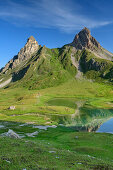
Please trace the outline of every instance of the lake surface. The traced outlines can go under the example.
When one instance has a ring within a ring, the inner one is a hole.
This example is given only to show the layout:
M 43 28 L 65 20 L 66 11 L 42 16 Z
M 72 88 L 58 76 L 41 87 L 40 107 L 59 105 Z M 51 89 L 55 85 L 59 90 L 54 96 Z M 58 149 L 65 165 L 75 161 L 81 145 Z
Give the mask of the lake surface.
M 105 133 L 109 133 L 113 134 L 113 118 L 110 119 L 103 123 L 100 127 L 96 132 L 100 132 L 103 133 L 101 132 Z
M 89 131 L 96 131 L 100 126 L 104 122 L 112 117 L 113 117 L 113 110 L 111 109 L 102 109 L 94 108 L 90 106 L 87 105 L 85 100 L 78 100 L 75 98 L 54 98 L 46 103 L 51 106 L 67 106 L 67 107 L 75 109 L 75 112 L 72 114 L 62 115 L 56 114 L 58 115 L 51 115 L 51 119 L 59 124 L 63 124 L 64 126 L 73 127 L 76 129 L 74 130 L 82 131 L 80 130 Z

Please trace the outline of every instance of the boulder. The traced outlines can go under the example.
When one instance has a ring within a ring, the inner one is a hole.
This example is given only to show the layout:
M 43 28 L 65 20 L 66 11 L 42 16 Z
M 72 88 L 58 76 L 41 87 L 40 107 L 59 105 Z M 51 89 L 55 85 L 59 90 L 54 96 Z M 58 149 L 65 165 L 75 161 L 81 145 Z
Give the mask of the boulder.
M 17 108 L 15 106 L 11 106 L 7 109 L 11 110 L 15 110 Z
M 12 130 L 10 128 L 9 131 L 3 134 L 3 136 L 5 136 L 13 138 L 20 138 L 20 136 Z

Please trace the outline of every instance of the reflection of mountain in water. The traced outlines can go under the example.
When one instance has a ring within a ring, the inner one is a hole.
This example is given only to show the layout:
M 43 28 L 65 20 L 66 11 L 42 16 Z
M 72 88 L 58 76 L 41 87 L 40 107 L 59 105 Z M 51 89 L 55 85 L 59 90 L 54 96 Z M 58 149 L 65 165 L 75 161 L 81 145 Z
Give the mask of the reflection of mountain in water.
M 77 108 L 77 112 L 74 113 L 76 114 L 70 115 L 52 115 L 52 119 L 56 121 L 60 124 L 62 124 L 66 126 L 71 127 L 78 131 L 89 131 L 87 132 L 95 131 L 99 128 L 101 124 L 111 117 L 112 117 L 113 113 L 113 110 L 111 109 L 103 109 L 89 108 L 85 106 L 83 107 Z

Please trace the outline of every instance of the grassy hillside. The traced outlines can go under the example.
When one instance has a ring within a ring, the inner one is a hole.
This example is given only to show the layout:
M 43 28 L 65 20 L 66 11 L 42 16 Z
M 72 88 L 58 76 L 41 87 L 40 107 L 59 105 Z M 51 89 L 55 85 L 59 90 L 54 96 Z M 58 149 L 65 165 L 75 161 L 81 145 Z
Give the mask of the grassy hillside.
M 113 169 L 113 161 L 112 163 L 113 157 L 112 151 L 113 145 L 112 146 L 113 136 L 109 134 L 82 133 L 75 132 L 72 130 L 64 128 L 59 128 L 57 129 L 50 129 L 47 131 L 42 131 L 38 136 L 34 138 L 19 139 L 1 138 L 0 136 L 0 168 L 4 170 L 15 169 L 27 169 L 29 170 L 34 169 L 32 170 L 39 169 L 57 169 L 59 170 L 64 169 L 68 170 L 69 169 L 82 169 L 86 170 L 91 169 Z
M 76 68 L 72 65 L 70 56 L 72 48 L 64 46 L 63 48 L 59 49 L 49 49 L 44 46 L 45 47 L 40 47 L 37 53 L 32 56 L 31 57 L 30 59 L 21 63 L 15 68 L 11 70 L 10 70 L 5 74 L 1 74 L 0 79 L 4 78 L 4 80 L 7 80 L 9 76 L 10 78 L 12 75 L 12 82 L 10 85 L 10 87 L 24 87 L 28 89 L 41 89 L 49 87 L 56 86 L 67 81 L 76 75 Z

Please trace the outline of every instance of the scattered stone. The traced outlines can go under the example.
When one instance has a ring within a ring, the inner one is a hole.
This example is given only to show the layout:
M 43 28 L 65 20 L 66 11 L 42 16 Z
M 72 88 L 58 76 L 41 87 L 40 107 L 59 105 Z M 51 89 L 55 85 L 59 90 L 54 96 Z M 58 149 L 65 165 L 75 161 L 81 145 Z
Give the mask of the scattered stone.
M 15 106 L 11 106 L 7 109 L 11 110 L 15 110 L 17 108 Z
M 21 127 L 28 125 L 26 123 L 24 124 L 18 125 Z
M 49 151 L 49 153 L 56 153 L 56 151 Z
M 38 135 L 38 131 L 31 133 L 27 133 L 25 134 L 29 137 L 36 137 L 34 136 Z
M 4 125 L 0 125 L 0 128 L 4 128 Z
M 79 163 L 77 164 L 81 164 L 83 163 Z
M 19 134 L 19 137 L 22 138 L 27 137 L 25 135 L 21 134 Z
M 52 128 L 57 128 L 57 126 L 55 125 L 53 125 L 48 127 Z
M 11 163 L 10 161 L 6 160 L 6 162 Z
M 10 128 L 9 131 L 5 133 L 2 134 L 2 136 L 5 136 L 13 138 L 20 138 L 20 136 L 12 130 Z
M 95 159 L 95 157 L 91 157 L 94 159 Z
M 55 157 L 58 158 L 60 157 Z
M 32 128 L 37 128 L 41 130 L 47 130 L 49 128 L 57 128 L 57 126 L 55 125 L 49 126 L 51 125 L 46 125 L 48 126 L 35 126 Z
M 35 122 L 27 122 L 27 124 L 33 124 L 37 122 Z M 27 113 L 26 115 L 28 115 Z
M 78 136 L 75 136 L 76 139 L 78 139 Z
M 59 124 L 59 126 L 65 126 L 63 124 Z
M 95 157 L 88 155 L 88 157 L 95 159 Z
M 47 130 L 47 126 L 35 126 L 32 128 L 37 128 L 41 130 Z

